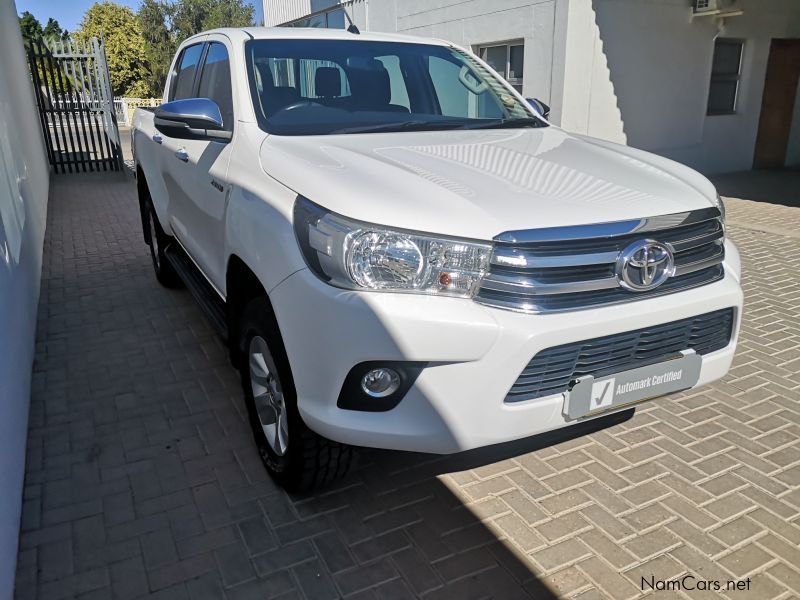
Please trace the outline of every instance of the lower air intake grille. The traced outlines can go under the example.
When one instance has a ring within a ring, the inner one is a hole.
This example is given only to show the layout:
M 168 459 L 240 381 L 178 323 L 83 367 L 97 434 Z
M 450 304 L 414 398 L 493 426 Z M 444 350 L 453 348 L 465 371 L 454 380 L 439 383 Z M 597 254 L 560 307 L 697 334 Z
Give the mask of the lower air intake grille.
M 566 392 L 571 381 L 589 375 L 600 377 L 666 360 L 683 350 L 692 349 L 701 356 L 726 347 L 730 342 L 733 327 L 734 313 L 732 307 L 698 316 L 642 329 L 550 348 L 537 353 L 523 371 L 506 396 L 505 402 L 514 403 Z

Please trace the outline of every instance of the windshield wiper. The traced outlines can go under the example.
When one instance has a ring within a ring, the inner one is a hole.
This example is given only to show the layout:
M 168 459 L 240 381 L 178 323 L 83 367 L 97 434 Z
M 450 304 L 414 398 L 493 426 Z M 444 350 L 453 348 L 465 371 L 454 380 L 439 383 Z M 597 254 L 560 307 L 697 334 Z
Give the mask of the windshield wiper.
M 331 134 L 365 133 L 380 132 L 441 130 L 454 129 L 473 129 L 537 127 L 547 126 L 544 122 L 534 118 L 495 119 L 476 123 L 474 119 L 457 119 L 437 121 L 414 120 L 410 121 L 352 127 L 333 130 Z
M 416 120 L 411 121 L 343 128 L 334 130 L 329 133 L 334 134 L 404 131 L 413 130 L 419 131 L 432 130 L 457 129 L 464 127 L 464 121 L 460 120 L 428 121 Z
M 496 119 L 489 122 L 484 122 L 476 124 L 470 124 L 468 123 L 461 126 L 461 128 L 468 129 L 497 129 L 512 128 L 535 127 L 542 127 L 547 125 L 544 122 L 534 118 L 524 117 L 525 118 Z

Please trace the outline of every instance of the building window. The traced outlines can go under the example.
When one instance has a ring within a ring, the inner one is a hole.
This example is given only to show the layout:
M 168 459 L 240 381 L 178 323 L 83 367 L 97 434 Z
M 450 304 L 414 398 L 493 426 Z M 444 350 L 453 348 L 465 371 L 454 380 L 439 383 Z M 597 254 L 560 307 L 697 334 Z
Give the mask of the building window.
M 714 115 L 735 114 L 741 74 L 741 67 L 744 43 L 742 41 L 727 39 L 717 39 L 715 43 L 712 65 L 712 70 L 707 109 L 707 115 Z
M 483 46 L 479 47 L 479 56 L 501 75 L 518 91 L 522 94 L 524 61 L 524 44 L 521 42 L 513 42 L 504 44 Z

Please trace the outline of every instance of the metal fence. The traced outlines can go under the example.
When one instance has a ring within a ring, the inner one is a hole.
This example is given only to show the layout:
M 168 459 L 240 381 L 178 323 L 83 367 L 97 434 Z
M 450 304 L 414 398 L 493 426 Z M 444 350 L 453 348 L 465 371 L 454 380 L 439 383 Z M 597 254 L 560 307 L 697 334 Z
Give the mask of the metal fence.
M 107 64 L 102 40 L 93 38 L 85 42 L 55 40 L 47 44 L 40 40 L 31 44 L 27 54 L 49 161 L 57 173 L 107 170 L 121 170 L 122 156 L 116 115 Z

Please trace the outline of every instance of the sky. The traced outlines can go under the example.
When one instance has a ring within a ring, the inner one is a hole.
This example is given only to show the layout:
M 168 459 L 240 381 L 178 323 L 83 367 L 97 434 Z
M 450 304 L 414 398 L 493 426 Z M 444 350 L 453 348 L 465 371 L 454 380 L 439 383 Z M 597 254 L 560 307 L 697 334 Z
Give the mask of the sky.
M 18 14 L 27 11 L 31 12 L 44 26 L 50 16 L 55 18 L 62 28 L 71 32 L 76 30 L 86 10 L 94 4 L 96 0 L 15 0 Z M 258 24 L 262 23 L 262 4 L 260 0 L 246 0 L 255 6 L 255 22 Z M 140 0 L 114 0 L 118 3 L 129 6 L 135 11 L 139 8 Z

